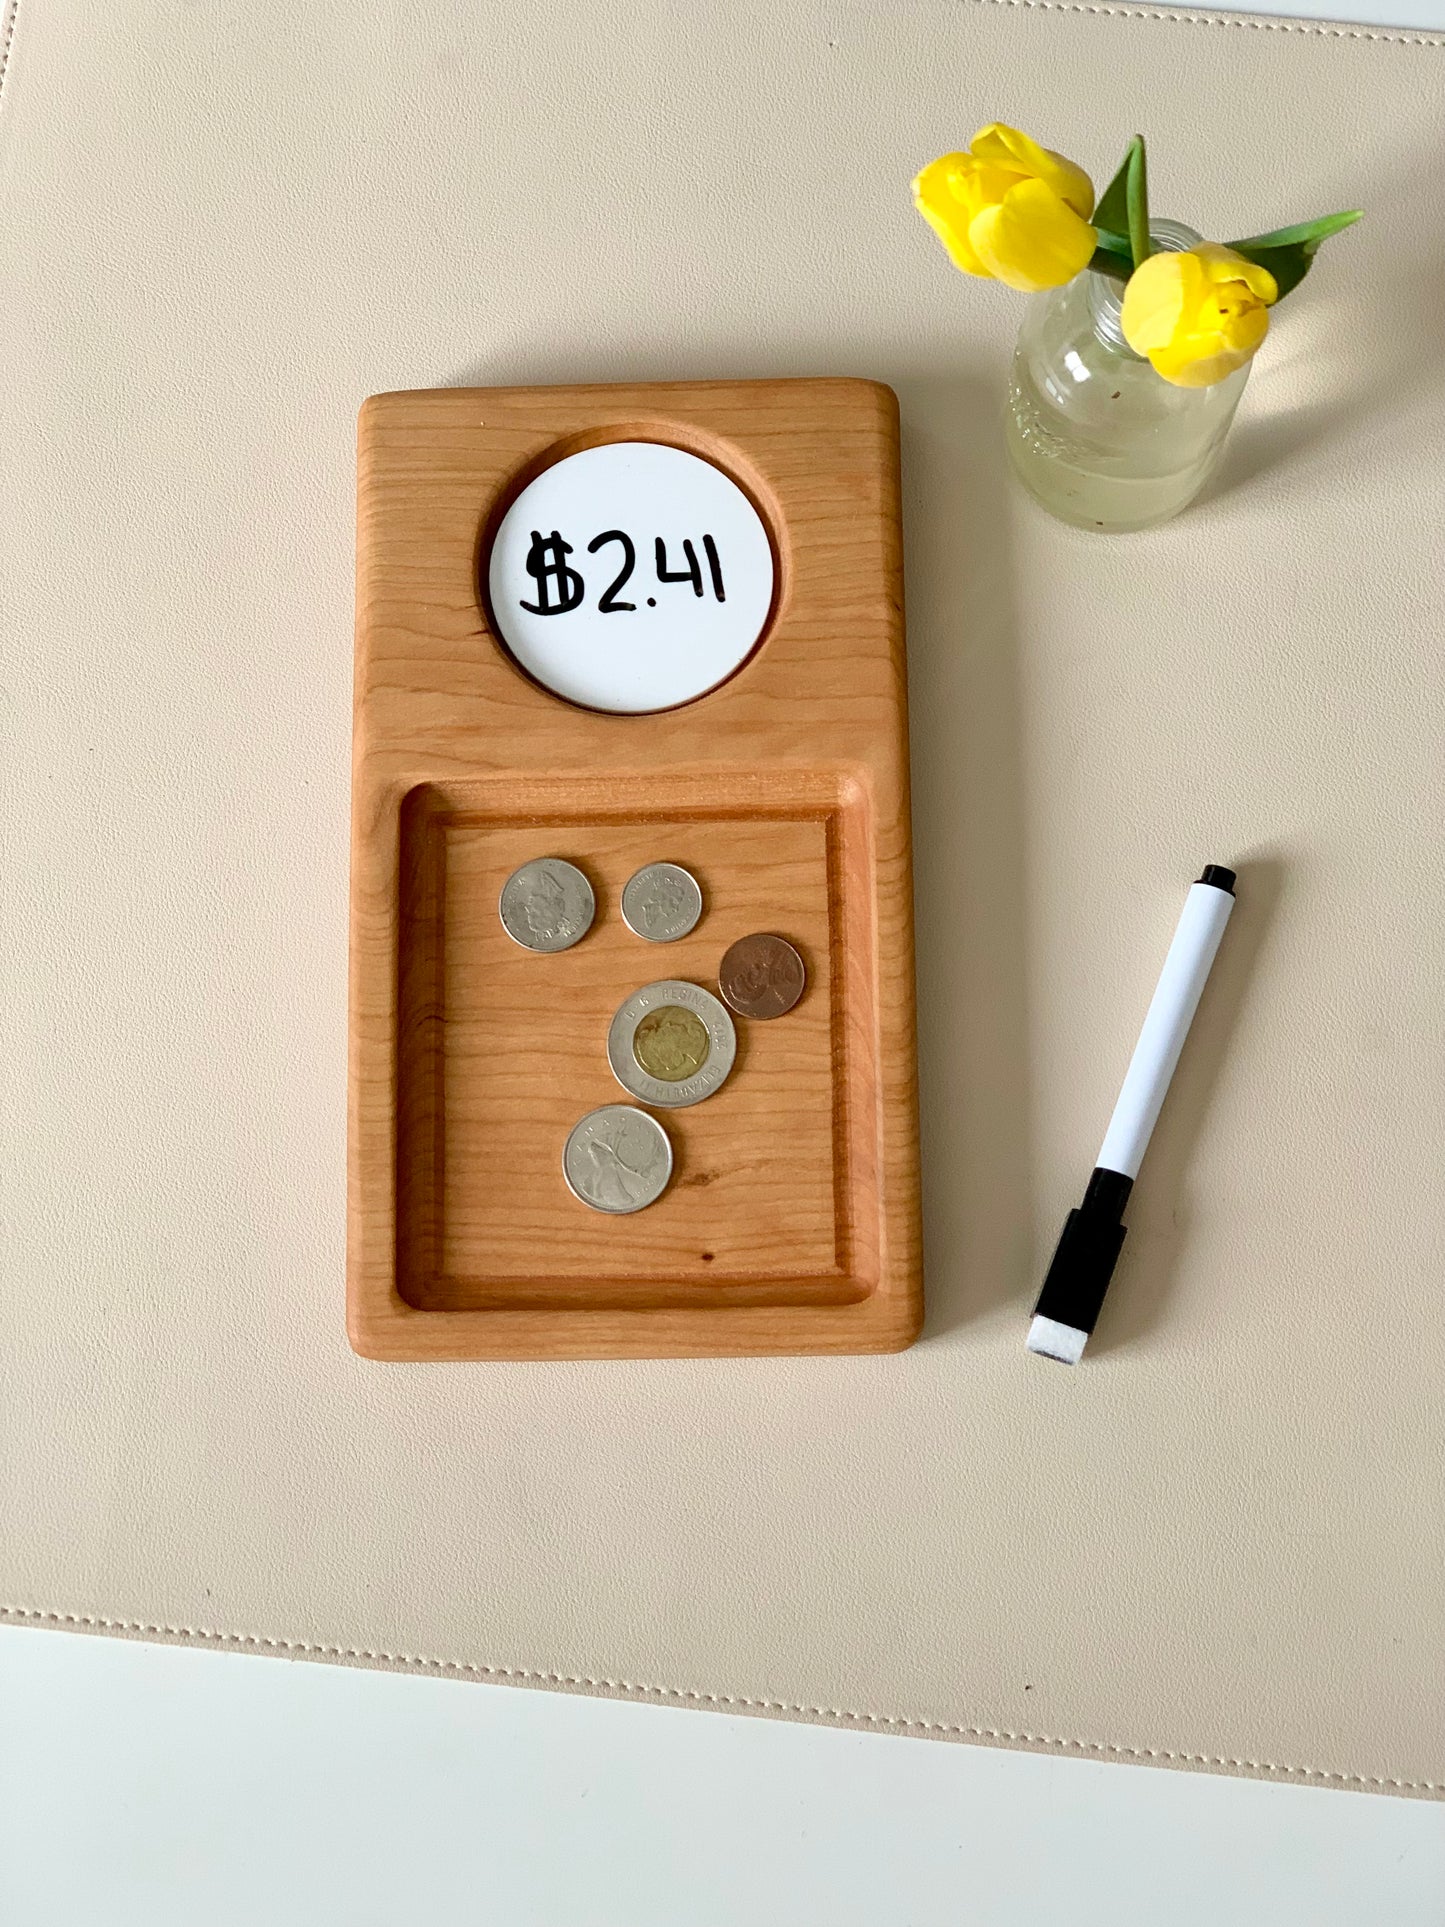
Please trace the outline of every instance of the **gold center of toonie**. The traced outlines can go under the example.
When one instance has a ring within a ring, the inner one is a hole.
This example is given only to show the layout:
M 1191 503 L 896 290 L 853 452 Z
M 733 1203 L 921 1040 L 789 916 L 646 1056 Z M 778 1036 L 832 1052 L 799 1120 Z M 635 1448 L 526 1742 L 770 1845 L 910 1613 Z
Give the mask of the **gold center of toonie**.
M 711 1048 L 708 1028 L 696 1014 L 680 1006 L 668 1005 L 654 1009 L 642 1017 L 634 1032 L 632 1048 L 637 1062 L 647 1074 L 661 1081 L 675 1083 L 684 1081 L 697 1073 L 707 1061 Z

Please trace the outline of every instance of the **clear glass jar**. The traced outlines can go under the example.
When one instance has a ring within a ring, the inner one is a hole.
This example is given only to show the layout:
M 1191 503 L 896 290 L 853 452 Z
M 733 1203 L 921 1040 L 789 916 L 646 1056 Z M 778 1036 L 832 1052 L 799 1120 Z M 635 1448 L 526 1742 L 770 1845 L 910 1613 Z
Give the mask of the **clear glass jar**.
M 1123 285 L 1105 274 L 1087 270 L 1064 286 L 1032 298 L 1018 340 L 1009 381 L 1007 439 L 1015 470 L 1032 495 L 1054 515 L 1085 530 L 1131 532 L 1173 517 L 1195 497 L 1215 467 L 1248 377 L 1249 362 L 1217 384 L 1186 389 L 1167 382 L 1124 341 L 1120 321 Z M 1155 248 L 1183 252 L 1202 238 L 1182 224 L 1161 220 L 1150 225 Z

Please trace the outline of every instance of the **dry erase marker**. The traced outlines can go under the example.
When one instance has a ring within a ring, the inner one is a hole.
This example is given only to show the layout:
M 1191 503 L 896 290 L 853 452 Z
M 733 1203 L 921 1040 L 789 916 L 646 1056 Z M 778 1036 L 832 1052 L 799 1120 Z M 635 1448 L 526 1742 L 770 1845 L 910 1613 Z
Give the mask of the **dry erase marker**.
M 1190 889 L 1082 1204 L 1069 1215 L 1035 1309 L 1027 1340 L 1028 1349 L 1067 1364 L 1077 1364 L 1092 1332 L 1126 1235 L 1121 1215 L 1138 1172 L 1234 903 L 1235 872 L 1211 863 Z

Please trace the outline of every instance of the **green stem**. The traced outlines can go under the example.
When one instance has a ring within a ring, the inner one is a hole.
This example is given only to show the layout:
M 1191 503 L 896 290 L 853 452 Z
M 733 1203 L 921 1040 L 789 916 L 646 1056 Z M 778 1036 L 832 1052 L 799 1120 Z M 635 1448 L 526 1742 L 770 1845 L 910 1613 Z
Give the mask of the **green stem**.
M 1146 154 L 1144 137 L 1136 134 L 1131 141 L 1127 156 L 1128 170 L 1126 199 L 1130 246 L 1135 269 L 1139 268 L 1152 252 L 1149 225 Z
M 1133 270 L 1131 262 L 1125 255 L 1102 246 L 1098 246 L 1089 262 L 1090 269 L 1104 274 L 1122 283 L 1127 283 Z

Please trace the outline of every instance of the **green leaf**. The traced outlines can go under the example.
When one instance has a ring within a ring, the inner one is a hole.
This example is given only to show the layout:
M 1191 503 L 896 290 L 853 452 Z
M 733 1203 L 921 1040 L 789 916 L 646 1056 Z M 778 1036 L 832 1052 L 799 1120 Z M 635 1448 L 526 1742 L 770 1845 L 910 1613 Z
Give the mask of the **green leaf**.
M 1136 135 L 1131 141 L 1121 165 L 1096 205 L 1093 220 L 1101 248 L 1127 256 L 1136 267 L 1153 251 L 1148 232 L 1147 185 L 1143 136 Z
M 1137 271 L 1152 251 L 1149 223 L 1145 145 L 1143 135 L 1136 135 L 1130 145 L 1127 157 L 1128 170 L 1126 188 L 1129 239 L 1134 265 Z
M 1127 234 L 1128 226 L 1127 197 L 1127 181 L 1132 151 L 1132 144 L 1118 170 L 1096 205 L 1092 222 L 1102 237 L 1107 230 L 1111 238 L 1110 246 L 1115 238 L 1122 240 Z
M 1350 210 L 1329 215 L 1225 244 L 1240 253 L 1246 249 L 1306 244 L 1317 246 L 1323 240 L 1349 227 L 1362 218 L 1362 210 Z
M 1278 290 L 1277 299 L 1281 300 L 1304 279 L 1323 240 L 1351 225 L 1361 217 L 1358 211 L 1350 211 L 1227 244 L 1237 253 L 1265 268 L 1274 276 Z
M 1300 283 L 1308 272 L 1313 260 L 1314 250 L 1302 243 L 1278 247 L 1235 246 L 1234 251 L 1269 271 L 1276 282 L 1277 292 L 1276 301 L 1281 300 Z

